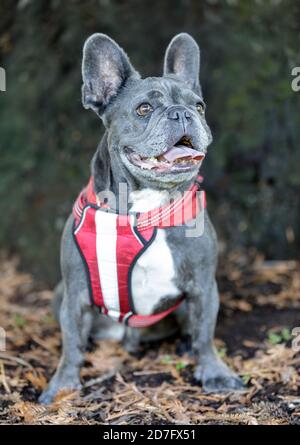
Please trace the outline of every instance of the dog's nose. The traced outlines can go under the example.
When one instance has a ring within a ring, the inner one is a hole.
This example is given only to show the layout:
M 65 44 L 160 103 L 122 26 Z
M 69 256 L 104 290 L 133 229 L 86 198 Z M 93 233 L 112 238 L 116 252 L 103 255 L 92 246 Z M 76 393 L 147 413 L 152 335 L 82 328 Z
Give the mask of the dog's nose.
M 191 115 L 190 113 L 185 107 L 181 106 L 173 106 L 168 110 L 167 115 L 168 119 L 173 120 L 175 120 L 180 122 L 183 124 L 184 128 L 191 119 Z

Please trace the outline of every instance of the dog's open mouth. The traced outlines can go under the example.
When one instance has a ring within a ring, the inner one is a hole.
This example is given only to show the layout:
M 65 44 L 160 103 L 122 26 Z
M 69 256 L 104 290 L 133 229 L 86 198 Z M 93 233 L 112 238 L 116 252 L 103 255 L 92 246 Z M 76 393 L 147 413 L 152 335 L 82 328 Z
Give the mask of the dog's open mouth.
M 190 170 L 200 166 L 201 163 L 205 156 L 205 154 L 193 148 L 191 139 L 184 135 L 174 146 L 166 151 L 166 152 L 155 157 L 143 157 L 131 149 L 127 149 L 127 157 L 133 164 L 145 170 L 155 170 L 159 172 Z

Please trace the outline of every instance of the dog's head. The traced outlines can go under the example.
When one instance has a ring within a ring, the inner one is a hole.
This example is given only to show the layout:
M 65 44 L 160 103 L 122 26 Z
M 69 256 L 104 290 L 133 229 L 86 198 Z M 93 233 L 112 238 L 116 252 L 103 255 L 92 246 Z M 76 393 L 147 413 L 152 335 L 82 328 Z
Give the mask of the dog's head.
M 109 155 L 112 163 L 117 163 L 124 176 L 132 176 L 140 186 L 149 186 L 160 189 L 174 187 L 191 180 L 197 175 L 208 146 L 213 139 L 205 118 L 205 107 L 199 82 L 200 54 L 198 46 L 192 37 L 184 33 L 174 37 L 166 51 L 163 77 L 151 77 L 143 79 L 133 67 L 124 51 L 108 36 L 101 34 L 93 34 L 84 44 L 82 71 L 83 78 L 82 97 L 84 107 L 93 109 L 101 118 L 107 130 Z

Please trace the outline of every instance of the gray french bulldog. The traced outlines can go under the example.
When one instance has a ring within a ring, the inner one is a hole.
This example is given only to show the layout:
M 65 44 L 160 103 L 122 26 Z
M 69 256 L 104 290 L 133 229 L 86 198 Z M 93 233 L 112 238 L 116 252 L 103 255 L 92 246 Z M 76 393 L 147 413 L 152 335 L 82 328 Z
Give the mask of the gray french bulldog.
M 162 204 L 168 192 L 187 190 L 197 177 L 202 160 L 212 139 L 211 133 L 205 118 L 205 107 L 199 82 L 200 54 L 198 45 L 190 35 L 182 33 L 173 38 L 166 51 L 163 76 L 142 79 L 133 67 L 124 51 L 107 35 L 95 34 L 88 38 L 83 49 L 82 74 L 83 78 L 82 97 L 84 107 L 93 109 L 102 120 L 106 130 L 93 158 L 91 167 L 96 194 L 106 190 L 118 196 L 120 183 L 125 183 L 129 190 L 128 211 L 146 212 Z M 196 355 L 195 379 L 200 382 L 206 392 L 221 392 L 243 389 L 242 380 L 221 361 L 214 347 L 213 340 L 219 304 L 219 297 L 215 276 L 217 261 L 217 237 L 205 209 L 203 235 L 196 237 L 186 237 L 184 225 L 161 230 L 141 263 L 136 263 L 132 279 L 134 305 L 143 314 L 152 314 L 173 304 L 175 299 L 184 292 L 185 300 L 175 314 L 175 319 L 182 332 L 191 336 L 193 350 Z M 131 328 L 108 318 L 90 305 L 86 275 L 81 257 L 73 238 L 73 214 L 66 223 L 61 244 L 61 267 L 63 280 L 56 290 L 56 312 L 61 324 L 63 343 L 62 357 L 56 372 L 38 400 L 42 403 L 51 403 L 58 392 L 63 389 L 81 389 L 80 368 L 82 364 L 84 351 L 89 337 L 122 339 L 128 350 L 133 351 L 144 341 L 161 338 L 173 332 L 174 324 L 167 318 L 151 328 Z M 194 153 L 192 159 L 185 156 L 185 150 Z

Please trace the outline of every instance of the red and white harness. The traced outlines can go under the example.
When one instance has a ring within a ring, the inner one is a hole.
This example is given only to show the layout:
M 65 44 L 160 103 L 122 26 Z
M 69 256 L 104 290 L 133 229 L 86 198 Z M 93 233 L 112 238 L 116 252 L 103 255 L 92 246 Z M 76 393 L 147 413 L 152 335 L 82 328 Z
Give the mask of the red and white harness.
M 158 322 L 177 308 L 184 298 L 179 298 L 175 305 L 162 312 L 149 315 L 140 315 L 135 312 L 132 295 L 131 284 L 131 277 L 133 268 L 139 258 L 154 240 L 158 229 L 182 225 L 196 218 L 206 205 L 204 191 L 200 191 L 201 177 L 193 184 L 191 188 L 180 197 L 170 202 L 166 205 L 144 213 L 137 213 L 131 212 L 126 215 L 120 215 L 111 211 L 106 203 L 100 203 L 94 191 L 94 184 L 92 176 L 89 183 L 80 193 L 73 207 L 74 224 L 73 235 L 85 266 L 89 287 L 91 302 L 100 308 L 101 312 L 111 317 L 117 321 L 125 323 L 132 327 L 146 327 Z

